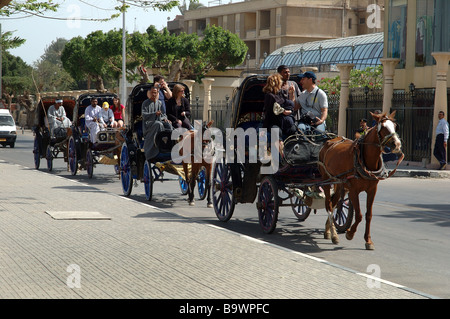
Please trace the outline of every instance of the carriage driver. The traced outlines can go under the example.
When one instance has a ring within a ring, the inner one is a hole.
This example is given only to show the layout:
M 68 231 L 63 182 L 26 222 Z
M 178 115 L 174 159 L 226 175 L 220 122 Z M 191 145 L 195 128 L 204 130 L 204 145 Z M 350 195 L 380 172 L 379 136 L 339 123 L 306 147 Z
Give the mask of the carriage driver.
M 66 128 L 70 127 L 71 123 L 71 121 L 67 118 L 65 110 L 63 106 L 62 107 L 63 101 L 62 99 L 56 99 L 55 104 L 50 106 L 48 110 L 48 114 L 47 115 L 50 128 L 50 132 L 52 137 L 56 128 Z
M 324 132 L 326 131 L 326 125 L 325 121 L 327 117 L 328 113 L 328 101 L 326 93 L 316 86 L 316 77 L 315 73 L 311 71 L 306 71 L 303 75 L 301 79 L 301 85 L 304 90 L 300 96 L 295 99 L 296 107 L 301 106 L 300 111 L 301 115 L 312 114 L 313 118 L 314 117 L 312 126 L 317 130 Z M 299 128 L 304 131 L 306 129 L 306 125 L 300 121 Z
M 98 102 L 97 98 L 93 97 L 92 99 L 91 97 L 91 105 L 88 106 L 85 111 L 85 124 L 88 129 L 89 127 L 90 135 L 90 139 L 92 143 L 96 143 L 97 141 L 97 134 L 100 130 L 100 127 L 103 127 L 105 123 L 100 115 L 101 108 L 98 104 Z
M 155 138 L 158 133 L 165 130 L 174 130 L 164 111 L 161 100 L 158 99 L 159 95 L 159 89 L 153 85 L 148 91 L 147 95 L 149 98 L 142 103 L 142 111 L 141 111 L 143 122 L 144 147 L 145 155 L 146 159 L 149 160 L 157 156 L 160 151 L 155 143 Z

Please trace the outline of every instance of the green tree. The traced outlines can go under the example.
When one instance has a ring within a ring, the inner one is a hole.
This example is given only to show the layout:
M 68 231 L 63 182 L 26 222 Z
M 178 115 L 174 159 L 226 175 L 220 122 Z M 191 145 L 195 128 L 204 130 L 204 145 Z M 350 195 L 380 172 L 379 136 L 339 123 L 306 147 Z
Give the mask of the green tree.
M 45 50 L 44 54 L 40 58 L 34 65 L 36 73 L 35 81 L 39 91 L 62 91 L 76 88 L 76 83 L 69 73 L 63 69 L 62 65 L 61 56 L 65 45 L 68 41 L 63 38 L 58 38 L 50 44 Z

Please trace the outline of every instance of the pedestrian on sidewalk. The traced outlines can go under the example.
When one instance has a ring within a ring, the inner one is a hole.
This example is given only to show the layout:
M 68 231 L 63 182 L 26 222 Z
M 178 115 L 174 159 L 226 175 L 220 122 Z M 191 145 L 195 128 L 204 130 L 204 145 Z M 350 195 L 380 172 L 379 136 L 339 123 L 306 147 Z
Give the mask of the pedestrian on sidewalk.
M 436 136 L 435 145 L 434 149 L 433 154 L 439 162 L 440 164 L 439 170 L 445 170 L 447 162 L 446 157 L 447 147 L 447 143 L 449 135 L 449 126 L 448 122 L 444 119 L 445 114 L 442 110 L 438 114 L 439 121 L 436 130 Z

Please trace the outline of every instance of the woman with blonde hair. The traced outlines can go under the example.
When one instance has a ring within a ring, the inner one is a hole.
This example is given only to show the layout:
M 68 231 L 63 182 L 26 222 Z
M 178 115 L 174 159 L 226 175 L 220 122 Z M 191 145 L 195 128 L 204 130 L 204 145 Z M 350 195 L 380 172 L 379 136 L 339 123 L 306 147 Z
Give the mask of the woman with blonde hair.
M 296 131 L 295 120 L 293 114 L 294 108 L 293 95 L 293 91 L 290 87 L 289 96 L 292 100 L 286 99 L 280 91 L 283 83 L 281 75 L 277 73 L 268 77 L 267 82 L 263 89 L 264 94 L 265 92 L 264 111 L 265 116 L 264 118 L 263 127 L 269 129 L 274 126 L 280 128 L 282 132 L 282 137 L 283 139 L 295 133 Z

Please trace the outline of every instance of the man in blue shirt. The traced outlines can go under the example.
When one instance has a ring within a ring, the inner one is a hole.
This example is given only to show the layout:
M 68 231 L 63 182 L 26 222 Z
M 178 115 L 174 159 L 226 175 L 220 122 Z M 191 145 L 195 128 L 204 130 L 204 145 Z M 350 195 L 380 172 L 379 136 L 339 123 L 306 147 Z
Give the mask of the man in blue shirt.
M 440 164 L 439 170 L 445 170 L 447 162 L 446 159 L 446 152 L 447 142 L 449 135 L 449 124 L 444 118 L 445 115 L 443 111 L 440 111 L 438 114 L 439 121 L 436 130 L 436 139 L 433 154 L 439 162 Z

